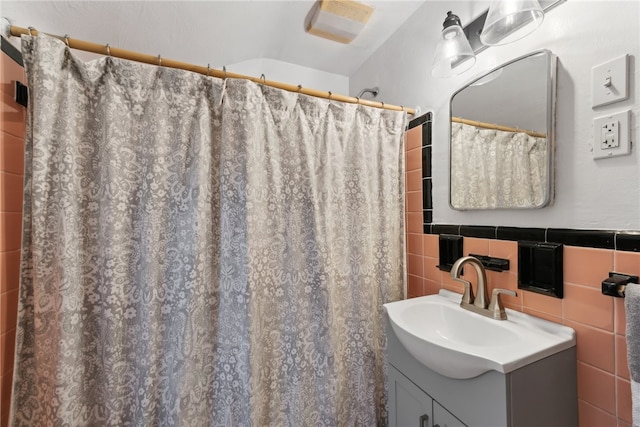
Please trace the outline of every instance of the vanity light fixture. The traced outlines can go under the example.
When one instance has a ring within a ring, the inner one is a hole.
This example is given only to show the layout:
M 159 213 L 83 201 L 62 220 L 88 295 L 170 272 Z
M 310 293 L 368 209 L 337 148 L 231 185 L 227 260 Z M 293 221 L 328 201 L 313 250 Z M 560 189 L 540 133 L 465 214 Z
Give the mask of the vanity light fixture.
M 443 28 L 440 39 L 437 45 L 432 67 L 432 75 L 436 77 L 448 77 L 463 73 L 473 66 L 476 60 L 475 55 L 463 30 L 458 16 L 449 11 L 443 24 Z
M 461 35 L 457 30 L 461 27 L 459 18 L 449 11 L 445 20 L 441 38 L 437 45 L 431 75 L 437 77 L 450 77 L 465 72 L 475 64 L 475 55 L 492 45 L 501 45 L 510 43 L 520 39 L 537 29 L 543 21 L 545 12 L 567 0 L 492 0 L 489 9 L 463 28 Z
M 486 19 L 482 30 L 480 34 L 480 40 L 485 45 L 500 45 L 507 44 L 520 39 L 529 34 L 539 27 L 544 18 L 544 13 L 542 8 L 537 0 L 493 0 L 490 5 Z

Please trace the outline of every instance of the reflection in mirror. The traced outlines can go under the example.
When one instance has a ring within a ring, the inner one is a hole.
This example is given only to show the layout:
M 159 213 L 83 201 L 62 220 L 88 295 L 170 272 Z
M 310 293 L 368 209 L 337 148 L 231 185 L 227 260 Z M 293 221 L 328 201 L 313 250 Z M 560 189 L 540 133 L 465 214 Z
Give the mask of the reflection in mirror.
M 553 130 L 556 58 L 550 51 L 543 50 L 522 57 L 510 62 L 475 80 L 455 93 L 451 100 L 450 177 L 450 203 L 452 208 L 460 210 L 483 209 L 515 209 L 540 208 L 552 202 L 553 194 Z

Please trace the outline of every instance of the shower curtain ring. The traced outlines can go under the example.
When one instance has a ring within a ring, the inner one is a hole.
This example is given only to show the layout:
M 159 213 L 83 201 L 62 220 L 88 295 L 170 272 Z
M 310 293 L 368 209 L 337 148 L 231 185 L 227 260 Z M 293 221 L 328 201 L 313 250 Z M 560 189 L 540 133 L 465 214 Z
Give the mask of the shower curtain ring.
M 265 74 L 261 74 L 260 79 L 261 79 L 263 84 L 266 82 Z
M 401 111 L 404 112 L 404 106 L 403 105 L 399 106 L 401 107 Z
M 107 42 L 106 46 L 106 50 L 107 54 L 110 58 L 111 55 L 110 46 Z
M 162 64 L 162 59 L 160 53 L 158 56 L 158 66 L 160 66 L 161 68 Z
M 208 62 L 207 67 L 207 77 L 211 76 L 210 75 L 210 65 Z
M 29 35 L 32 36 L 33 36 L 32 30 L 33 31 L 35 31 L 35 28 L 33 26 L 29 26 L 28 29 Z
M 381 107 L 384 108 L 385 108 L 385 104 L 382 100 L 381 102 Z
M 331 100 L 332 94 L 332 93 L 330 90 L 328 93 L 328 99 Z
M 70 47 L 69 41 L 69 37 L 68 34 L 65 34 L 64 38 L 65 44 L 66 42 L 67 47 Z
M 223 66 L 224 78 L 225 80 L 227 77 L 227 73 L 226 66 Z
M 298 91 L 296 92 L 300 93 L 302 90 L 303 89 L 302 85 L 298 84 L 300 85 L 297 85 Z
M 356 104 L 360 104 L 360 98 L 359 97 L 355 97 L 356 101 Z

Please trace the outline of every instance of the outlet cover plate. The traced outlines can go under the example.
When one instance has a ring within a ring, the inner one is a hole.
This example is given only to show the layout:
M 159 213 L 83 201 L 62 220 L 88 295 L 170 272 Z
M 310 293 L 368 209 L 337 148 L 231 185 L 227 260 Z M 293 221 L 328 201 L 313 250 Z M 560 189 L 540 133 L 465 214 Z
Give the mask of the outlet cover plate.
M 624 55 L 592 68 L 592 109 L 624 100 L 629 98 L 629 54 Z
M 593 119 L 593 143 L 592 147 L 594 159 L 603 159 L 627 155 L 631 154 L 630 127 L 630 118 L 631 110 L 626 111 L 605 116 L 599 117 Z M 618 141 L 606 140 L 607 135 L 606 129 L 611 129 L 612 125 L 615 129 L 615 136 Z

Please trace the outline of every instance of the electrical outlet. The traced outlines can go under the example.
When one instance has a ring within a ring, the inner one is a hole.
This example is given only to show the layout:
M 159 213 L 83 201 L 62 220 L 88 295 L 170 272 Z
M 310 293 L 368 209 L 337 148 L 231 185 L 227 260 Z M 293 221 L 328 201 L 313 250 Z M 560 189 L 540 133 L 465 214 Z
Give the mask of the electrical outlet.
M 605 122 L 601 130 L 601 149 L 604 150 L 611 149 L 619 147 L 619 123 L 616 119 L 615 121 Z
M 602 159 L 631 154 L 630 127 L 630 110 L 593 119 L 593 155 L 594 159 Z

